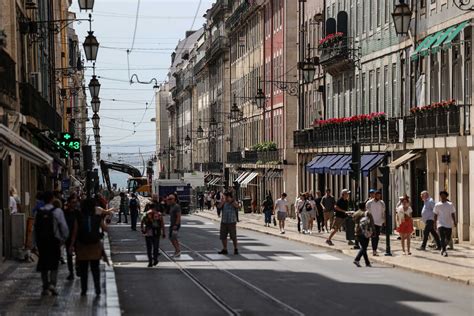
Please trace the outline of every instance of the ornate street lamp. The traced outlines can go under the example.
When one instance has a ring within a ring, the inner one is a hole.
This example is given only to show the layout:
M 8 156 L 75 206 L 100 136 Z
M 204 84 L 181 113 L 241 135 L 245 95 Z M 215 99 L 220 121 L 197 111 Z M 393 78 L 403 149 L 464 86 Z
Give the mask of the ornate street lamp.
M 100 136 L 94 136 L 94 139 L 97 144 L 99 142 L 100 144 Z
M 98 52 L 99 44 L 99 43 L 96 38 L 93 34 L 93 31 L 89 31 L 87 36 L 83 44 L 84 51 L 86 56 L 86 60 L 91 61 L 96 61 Z
M 316 67 L 314 63 L 312 62 L 310 58 L 309 57 L 306 61 L 301 63 L 300 66 L 300 70 L 302 71 L 303 75 L 304 83 L 311 83 L 314 81 L 314 77 L 316 72 Z
M 257 108 L 261 109 L 264 108 L 266 100 L 265 94 L 264 94 L 262 89 L 260 88 L 259 88 L 255 97 L 255 101 L 256 101 Z
M 218 124 L 218 123 L 214 117 L 212 117 L 209 124 L 209 133 L 211 138 L 215 138 L 217 134 Z
M 95 0 L 79 0 L 78 2 L 80 10 L 81 11 L 86 10 L 93 10 Z
M 96 137 L 100 136 L 100 128 L 98 127 L 94 127 L 93 129 L 94 137 Z
M 200 124 L 197 129 L 197 137 L 199 138 L 203 138 L 204 132 L 203 128 L 202 128 L 201 124 Z
M 412 12 L 409 7 L 405 2 L 405 0 L 399 0 L 399 4 L 396 5 L 392 14 L 392 17 L 394 21 L 395 30 L 397 35 L 408 35 L 408 32 L 412 15 Z
M 238 120 L 240 118 L 240 114 L 241 112 L 235 101 L 234 100 L 233 106 L 231 108 L 230 112 L 230 116 L 231 120 Z M 234 94 L 234 98 L 235 100 L 235 96 Z
M 89 88 L 90 94 L 92 98 L 98 97 L 99 95 L 101 85 L 95 74 L 95 66 L 94 68 L 94 72 L 88 86 Z
M 191 139 L 189 135 L 188 134 L 185 138 L 185 144 L 186 146 L 190 146 L 192 140 Z
M 93 126 L 94 128 L 98 128 L 99 127 L 100 119 L 99 115 L 96 113 L 94 113 L 92 117 Z
M 94 113 L 98 113 L 100 109 L 100 106 L 101 102 L 99 98 L 97 97 L 93 97 L 93 99 L 91 101 L 91 106 L 92 110 Z

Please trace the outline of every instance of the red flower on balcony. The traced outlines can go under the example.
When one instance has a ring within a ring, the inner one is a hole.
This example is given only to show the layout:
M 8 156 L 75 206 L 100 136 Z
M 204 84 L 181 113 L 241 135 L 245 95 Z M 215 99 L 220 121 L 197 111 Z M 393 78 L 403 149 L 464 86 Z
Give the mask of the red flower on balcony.
M 433 111 L 437 109 L 447 109 L 451 107 L 456 105 L 456 100 L 452 99 L 448 100 L 438 102 L 434 102 L 430 104 L 423 106 L 413 106 L 409 111 L 413 114 L 419 114 L 421 113 Z
M 320 40 L 319 43 L 319 48 L 326 48 L 331 46 L 335 43 L 337 43 L 343 39 L 344 35 L 342 32 L 337 32 L 328 35 Z
M 317 127 L 318 126 L 322 127 L 325 126 L 336 126 L 356 124 L 364 123 L 369 122 L 375 122 L 382 121 L 386 119 L 386 114 L 383 112 L 375 112 L 375 113 L 355 115 L 350 117 L 336 118 L 332 118 L 324 120 L 319 120 L 315 119 L 313 122 L 313 126 Z

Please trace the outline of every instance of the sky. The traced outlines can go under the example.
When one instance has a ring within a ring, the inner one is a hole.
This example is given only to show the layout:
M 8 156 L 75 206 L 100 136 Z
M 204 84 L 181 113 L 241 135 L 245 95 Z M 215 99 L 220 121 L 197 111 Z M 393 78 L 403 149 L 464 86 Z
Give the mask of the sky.
M 145 160 L 152 156 L 155 150 L 155 123 L 150 120 L 155 117 L 155 105 L 153 85 L 137 84 L 130 85 L 129 79 L 135 73 L 140 81 L 147 82 L 154 78 L 160 83 L 166 80 L 168 70 L 171 60 L 171 55 L 179 40 L 184 38 L 185 32 L 192 29 L 199 29 L 205 22 L 203 16 L 214 1 L 205 0 L 96 0 L 92 17 L 92 29 L 100 45 L 96 65 L 96 74 L 101 84 L 100 97 L 101 101 L 100 116 L 102 159 L 126 162 L 141 167 L 142 159 L 138 153 L 141 152 Z M 75 22 L 75 29 L 82 44 L 89 28 L 89 22 Z M 125 186 L 127 175 L 111 174 L 112 181 L 120 186 Z M 80 12 L 76 0 L 70 10 L 77 13 L 77 18 L 83 19 L 88 17 L 88 12 Z M 92 69 L 87 69 L 85 81 L 87 86 L 92 74 Z M 90 121 L 88 132 L 91 137 L 91 144 L 94 143 Z M 87 62 L 85 66 L 92 66 L 92 62 Z M 132 51 L 127 55 L 127 49 Z M 93 111 L 89 110 L 90 117 Z

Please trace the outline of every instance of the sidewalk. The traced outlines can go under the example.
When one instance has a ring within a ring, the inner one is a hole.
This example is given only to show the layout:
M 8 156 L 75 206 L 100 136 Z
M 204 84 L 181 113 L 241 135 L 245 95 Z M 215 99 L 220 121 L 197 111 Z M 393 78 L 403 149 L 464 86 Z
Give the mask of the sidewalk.
M 87 297 L 80 297 L 80 280 L 77 276 L 74 281 L 66 281 L 68 273 L 66 264 L 60 264 L 57 289 L 59 293 L 57 297 L 51 296 L 41 297 L 41 291 L 42 287 L 40 273 L 36 272 L 36 263 L 23 263 L 15 261 L 5 261 L 0 266 L 0 315 L 120 315 L 120 309 L 118 306 L 118 299 L 115 282 L 115 279 L 112 267 L 106 267 L 104 263 L 101 263 L 102 295 L 98 298 L 95 296 L 93 283 L 91 274 L 89 277 L 89 289 Z M 108 248 L 108 239 L 106 239 L 105 244 L 106 252 Z
M 392 236 L 391 241 L 392 256 L 384 256 L 386 239 L 382 235 L 379 244 L 379 256 L 375 257 L 371 255 L 372 251 L 369 251 L 369 256 L 372 261 L 406 269 L 413 271 L 460 282 L 465 284 L 474 285 L 474 246 L 466 244 L 458 244 L 454 245 L 454 250 L 448 250 L 449 257 L 442 257 L 438 251 L 429 250 L 423 252 L 415 249 L 420 246 L 421 242 L 416 240 L 412 240 L 411 250 L 412 256 L 406 256 L 402 254 L 400 241 L 396 239 L 396 236 Z M 303 242 L 308 244 L 331 249 L 339 251 L 351 257 L 355 257 L 357 250 L 352 249 L 345 239 L 345 232 L 339 232 L 332 239 L 334 246 L 330 246 L 325 243 L 329 233 L 317 233 L 317 229 L 312 235 L 305 235 L 297 233 L 296 220 L 292 219 L 287 219 L 286 226 L 286 234 L 281 235 L 277 227 L 264 227 L 263 214 L 246 214 L 240 213 L 238 227 L 276 236 L 291 240 Z M 196 212 L 193 214 L 199 216 L 216 221 L 220 221 L 215 212 L 206 210 L 201 212 Z

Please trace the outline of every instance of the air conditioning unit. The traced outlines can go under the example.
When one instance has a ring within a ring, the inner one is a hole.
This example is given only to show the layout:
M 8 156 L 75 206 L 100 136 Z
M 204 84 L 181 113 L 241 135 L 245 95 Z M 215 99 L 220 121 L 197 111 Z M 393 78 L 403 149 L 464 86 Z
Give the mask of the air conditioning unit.
M 25 3 L 25 7 L 28 9 L 36 9 L 37 7 L 37 0 L 26 0 Z
M 41 93 L 42 91 L 42 86 L 41 73 L 39 72 L 31 72 L 30 75 L 30 83 L 37 91 Z

